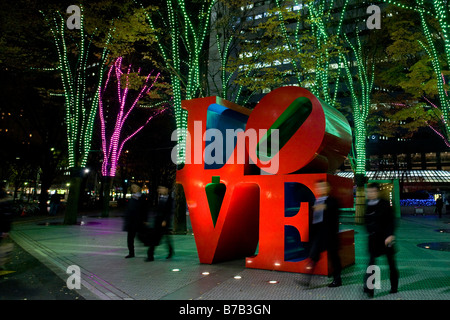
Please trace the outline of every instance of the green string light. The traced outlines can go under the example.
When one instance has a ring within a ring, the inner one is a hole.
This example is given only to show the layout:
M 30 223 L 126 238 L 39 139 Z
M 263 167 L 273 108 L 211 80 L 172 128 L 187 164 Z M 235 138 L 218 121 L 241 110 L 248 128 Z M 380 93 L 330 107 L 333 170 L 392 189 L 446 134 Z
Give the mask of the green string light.
M 369 73 L 369 67 L 364 61 L 361 41 L 359 36 L 359 32 L 357 29 L 356 36 L 356 47 L 345 34 L 344 37 L 355 59 L 357 66 L 357 74 L 359 81 L 360 89 L 355 88 L 353 81 L 353 75 L 350 67 L 350 63 L 344 54 L 341 54 L 341 58 L 344 62 L 344 67 L 346 74 L 348 88 L 351 94 L 352 104 L 352 113 L 354 121 L 355 143 L 355 150 L 354 159 L 351 159 L 356 175 L 366 175 L 366 152 L 367 132 L 366 123 L 370 108 L 370 96 L 373 89 L 374 81 L 374 65 L 373 63 Z
M 421 46 L 429 56 L 437 82 L 438 97 L 440 102 L 440 109 L 442 112 L 442 120 L 445 130 L 446 139 L 450 138 L 450 99 L 446 91 L 444 77 L 443 79 L 444 69 L 437 48 L 443 48 L 445 56 L 445 63 L 447 70 L 450 63 L 450 37 L 449 7 L 441 0 L 435 0 L 429 1 L 425 4 L 425 0 L 415 0 L 415 5 L 407 5 L 398 1 L 388 0 L 382 0 L 385 2 L 396 6 L 400 8 L 410 10 L 418 13 L 420 18 L 421 26 L 426 40 L 426 44 L 419 40 L 418 41 Z M 430 30 L 430 23 L 427 19 L 436 19 L 439 26 L 439 35 L 432 34 Z
M 90 42 L 86 45 L 86 36 L 84 28 L 84 22 L 83 7 L 80 5 L 80 39 L 78 57 L 76 67 L 72 67 L 69 60 L 69 52 L 67 47 L 65 31 L 66 25 L 65 20 L 60 13 L 54 13 L 51 21 L 44 15 L 53 37 L 58 57 L 59 65 L 56 69 L 59 70 L 63 87 L 66 111 L 65 116 L 68 147 L 69 168 L 82 167 L 86 167 L 91 144 L 94 122 L 98 108 L 98 92 L 97 88 L 101 85 L 108 55 L 108 51 L 107 47 L 111 39 L 111 30 L 109 32 L 99 65 L 95 90 L 88 91 L 86 87 L 87 67 L 87 61 L 89 54 Z M 89 92 L 94 92 L 90 100 L 88 98 Z M 91 101 L 89 108 L 86 105 L 86 101 Z
M 327 31 L 327 17 L 326 13 L 332 9 L 334 3 L 324 0 L 309 3 L 308 8 L 309 19 L 308 20 L 311 25 L 311 32 L 314 36 L 315 40 L 315 47 L 319 53 L 319 57 L 316 61 L 315 71 L 313 76 L 304 74 L 297 72 L 297 80 L 300 84 L 305 81 L 312 85 L 310 89 L 312 93 L 324 99 L 324 101 L 331 105 L 336 105 L 341 69 L 337 68 L 338 75 L 331 75 L 330 70 L 331 60 L 329 48 L 335 47 L 335 40 L 330 37 Z M 282 23 L 280 25 L 283 36 L 290 49 L 299 52 L 304 51 L 302 39 L 300 37 L 300 32 L 302 25 L 304 19 L 301 12 L 297 12 L 297 23 L 295 27 L 295 32 L 293 37 L 288 31 L 286 24 L 287 23 L 282 10 L 282 0 L 276 0 L 276 5 L 278 9 L 277 15 Z M 336 31 L 336 34 L 340 34 L 348 4 L 348 0 L 345 0 L 342 6 Z M 292 60 L 294 70 L 300 70 L 300 62 Z M 330 89 L 330 83 L 334 80 L 334 95 L 332 96 Z M 298 1 L 294 1 L 294 5 L 298 6 L 303 2 Z M 341 66 L 341 57 L 338 55 L 338 66 Z
M 184 99 L 188 100 L 197 97 L 201 92 L 202 85 L 201 82 L 200 59 L 205 43 L 209 25 L 212 8 L 216 1 L 206 1 L 204 2 L 198 15 L 198 25 L 193 24 L 192 16 L 187 12 L 185 0 L 166 0 L 167 13 L 167 17 L 169 24 L 168 32 L 170 36 L 170 51 L 164 47 L 161 37 L 156 34 L 156 40 L 159 46 L 159 50 L 166 64 L 166 68 L 171 72 L 171 83 L 173 91 L 173 97 L 175 118 L 177 130 L 177 164 L 182 164 L 185 162 L 187 121 L 187 112 L 181 108 L 181 101 Z M 156 30 L 152 16 L 145 11 L 146 18 L 152 30 Z M 183 44 L 188 57 L 186 62 L 181 60 L 181 44 Z M 186 63 L 188 69 L 186 79 L 183 75 L 181 66 L 182 62 Z

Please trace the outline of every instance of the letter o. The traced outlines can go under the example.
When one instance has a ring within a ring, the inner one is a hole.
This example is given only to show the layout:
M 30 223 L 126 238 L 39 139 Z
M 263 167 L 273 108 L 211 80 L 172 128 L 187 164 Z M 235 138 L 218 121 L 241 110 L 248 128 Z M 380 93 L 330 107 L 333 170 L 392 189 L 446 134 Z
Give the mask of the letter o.
M 247 145 L 249 155 L 253 162 L 266 172 L 273 174 L 285 174 L 294 173 L 306 168 L 309 172 L 334 172 L 343 162 L 350 151 L 352 139 L 350 127 L 346 118 L 338 111 L 316 97 L 309 91 L 303 88 L 294 86 L 285 86 L 272 91 L 263 97 L 252 112 L 246 126 L 246 130 L 253 129 L 257 131 L 262 130 L 268 130 L 264 137 L 259 137 L 258 147 Z M 278 147 L 279 163 L 276 171 L 272 172 L 263 162 L 272 156 L 270 152 L 270 131 L 274 129 L 278 129 L 279 141 Z M 266 145 L 261 147 L 263 141 Z

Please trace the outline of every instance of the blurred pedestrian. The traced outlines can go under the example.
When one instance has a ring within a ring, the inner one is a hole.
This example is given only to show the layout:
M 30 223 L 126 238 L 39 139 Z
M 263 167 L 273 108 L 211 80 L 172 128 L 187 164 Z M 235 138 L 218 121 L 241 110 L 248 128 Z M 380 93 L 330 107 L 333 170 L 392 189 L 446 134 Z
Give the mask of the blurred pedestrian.
M 339 203 L 337 199 L 330 195 L 331 187 L 327 181 L 322 180 L 315 183 L 315 188 L 316 200 L 313 208 L 313 212 L 311 221 L 310 238 L 311 245 L 309 258 L 310 262 L 307 268 L 312 275 L 322 252 L 326 250 L 331 263 L 333 267 L 333 280 L 327 287 L 338 287 L 342 285 L 341 272 L 342 267 L 338 253 L 339 245 L 339 240 L 338 236 L 339 228 Z M 309 278 L 308 285 L 310 280 Z
M 50 208 L 49 215 L 51 215 L 53 216 L 57 214 L 60 203 L 60 197 L 56 190 L 52 195 L 50 199 Z
M 380 185 L 376 183 L 372 183 L 367 186 L 366 192 L 367 202 L 365 217 L 365 222 L 368 235 L 369 266 L 375 265 L 375 259 L 382 255 L 386 255 L 390 270 L 390 280 L 391 288 L 390 293 L 396 293 L 398 290 L 398 286 L 399 274 L 396 266 L 395 257 L 395 248 L 394 250 L 395 237 L 394 233 L 395 227 L 395 218 L 389 202 L 387 200 L 380 198 Z M 364 281 L 364 290 L 370 297 L 374 297 L 374 288 L 369 288 L 367 285 L 369 274 L 366 273 Z
M 436 200 L 436 210 L 438 214 L 439 218 L 442 218 L 443 201 L 443 200 L 441 195 L 440 194 Z
M 10 258 L 13 249 L 13 245 L 11 241 L 8 241 L 9 235 L 10 230 L 11 232 L 11 216 L 12 208 L 11 199 L 8 197 L 3 184 L 0 187 L 0 268 L 2 268 L 5 263 L 7 263 Z
M 5 187 L 3 183 L 1 183 L 0 188 L 0 244 L 2 240 L 3 239 L 7 238 L 11 229 L 11 221 L 12 205 L 12 201 L 8 195 L 5 189 Z
M 137 183 L 133 183 L 130 188 L 132 193 L 131 197 L 128 203 L 127 209 L 125 213 L 124 222 L 124 231 L 127 231 L 127 243 L 129 254 L 124 258 L 131 258 L 135 257 L 135 252 L 134 241 L 137 233 L 142 229 L 143 225 L 146 220 L 146 206 L 145 199 L 141 192 L 141 187 Z
M 166 259 L 170 259 L 173 256 L 174 252 L 172 241 L 169 231 L 172 222 L 173 208 L 173 197 L 169 187 L 160 185 L 157 189 L 158 196 L 156 208 L 155 209 L 154 230 L 159 238 L 159 239 L 151 243 L 148 250 L 148 256 L 147 261 L 154 261 L 154 252 L 155 246 L 159 244 L 160 240 L 164 239 L 166 243 L 168 251 Z

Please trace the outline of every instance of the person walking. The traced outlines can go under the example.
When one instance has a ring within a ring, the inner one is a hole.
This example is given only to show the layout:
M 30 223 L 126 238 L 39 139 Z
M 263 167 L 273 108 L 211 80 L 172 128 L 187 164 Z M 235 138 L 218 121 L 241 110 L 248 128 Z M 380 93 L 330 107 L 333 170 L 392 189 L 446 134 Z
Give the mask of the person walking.
M 52 195 L 50 199 L 50 208 L 49 215 L 54 216 L 57 214 L 60 202 L 60 197 L 56 190 Z
M 135 253 L 134 242 L 136 235 L 141 229 L 143 226 L 144 221 L 146 221 L 146 212 L 145 199 L 142 195 L 141 191 L 141 187 L 137 184 L 133 183 L 130 188 L 132 193 L 131 197 L 129 201 L 127 209 L 125 213 L 124 222 L 124 226 L 123 230 L 127 232 L 127 245 L 129 253 L 125 258 L 131 258 L 135 257 Z
M 157 189 L 158 197 L 155 213 L 154 227 L 154 231 L 156 234 L 157 239 L 151 242 L 149 246 L 148 252 L 148 256 L 146 261 L 154 261 L 154 252 L 155 246 L 157 246 L 164 237 L 167 246 L 168 252 L 166 259 L 170 259 L 173 255 L 174 251 L 171 237 L 169 233 L 169 229 L 171 225 L 173 210 L 173 198 L 171 193 L 168 187 L 159 185 Z
M 390 293 L 396 293 L 398 290 L 399 272 L 398 272 L 395 260 L 395 252 L 394 248 L 395 238 L 394 232 L 395 228 L 395 217 L 388 201 L 380 198 L 380 186 L 376 183 L 372 183 L 367 186 L 366 193 L 367 201 L 365 217 L 365 223 L 368 235 L 369 266 L 375 265 L 376 258 L 382 255 L 386 255 L 390 270 L 390 280 L 391 288 Z M 369 288 L 367 282 L 369 275 L 366 273 L 364 280 L 364 290 L 370 297 L 374 297 L 374 288 Z
M 12 207 L 11 206 L 11 200 L 8 196 L 4 188 L 4 186 L 2 183 L 0 190 L 0 270 L 10 260 L 13 248 L 13 243 L 9 239 L 9 233 L 11 230 L 12 219 L 11 218 Z
M 311 244 L 309 257 L 310 262 L 307 268 L 311 276 L 314 272 L 314 270 L 320 258 L 321 252 L 326 251 L 333 267 L 333 280 L 327 287 L 338 287 L 342 285 L 341 272 L 342 269 L 340 259 L 338 254 L 339 244 L 338 234 L 339 230 L 339 203 L 337 199 L 330 195 L 331 187 L 327 181 L 319 181 L 315 183 L 316 202 L 313 207 L 312 222 L 310 232 L 310 238 Z M 309 285 L 310 279 L 307 284 Z
M 2 239 L 6 239 L 9 235 L 9 231 L 11 230 L 11 212 L 13 211 L 12 206 L 12 200 L 8 195 L 5 189 L 5 186 L 1 182 L 0 189 L 0 244 Z
M 440 196 L 436 199 L 436 210 L 438 214 L 439 218 L 443 218 L 442 217 L 443 201 L 442 196 L 438 195 Z

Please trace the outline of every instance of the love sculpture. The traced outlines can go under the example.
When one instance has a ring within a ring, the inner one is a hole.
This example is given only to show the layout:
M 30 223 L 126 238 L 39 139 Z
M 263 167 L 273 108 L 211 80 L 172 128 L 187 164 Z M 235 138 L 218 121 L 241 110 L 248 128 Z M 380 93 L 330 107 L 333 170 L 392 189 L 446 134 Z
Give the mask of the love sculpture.
M 253 111 L 217 97 L 209 97 L 183 101 L 182 106 L 188 113 L 187 133 L 201 130 L 200 141 L 196 141 L 188 134 L 186 141 L 186 155 L 203 152 L 215 142 L 204 137 L 211 128 L 223 133 L 231 131 L 238 132 L 230 148 L 214 151 L 226 160 L 221 164 L 211 164 L 206 154 L 201 158 L 205 161 L 188 161 L 177 173 L 177 183 L 183 185 L 200 262 L 208 264 L 246 257 L 246 267 L 253 268 L 304 273 L 307 263 L 311 208 L 315 199 L 313 187 L 316 181 L 327 180 L 332 188 L 332 195 L 339 199 L 342 208 L 353 207 L 353 181 L 332 174 L 344 161 L 351 147 L 352 138 L 349 124 L 342 114 L 316 97 L 306 89 L 298 87 L 283 87 L 272 91 L 263 97 Z M 354 234 L 353 229 L 339 232 L 341 263 L 343 267 L 354 263 Z M 332 269 L 325 251 L 315 269 L 316 274 L 328 275 Z M 262 132 L 256 145 L 250 141 L 249 132 Z M 268 165 L 271 160 L 278 163 Z

